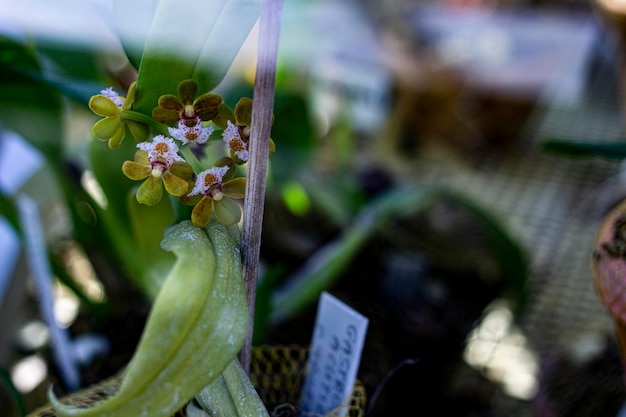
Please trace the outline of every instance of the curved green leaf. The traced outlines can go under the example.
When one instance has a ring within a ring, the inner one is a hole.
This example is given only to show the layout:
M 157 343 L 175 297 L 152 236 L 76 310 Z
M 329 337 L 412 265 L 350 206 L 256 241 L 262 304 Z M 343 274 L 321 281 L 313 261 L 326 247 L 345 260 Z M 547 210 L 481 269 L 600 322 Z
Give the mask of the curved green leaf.
M 137 98 L 134 109 L 145 114 L 151 114 L 152 109 L 157 105 L 158 99 L 162 94 L 176 94 L 179 83 L 187 78 L 198 81 L 200 94 L 210 91 L 216 87 L 223 79 L 260 13 L 260 0 L 213 0 L 209 2 L 201 0 L 190 0 L 183 3 L 175 0 L 160 0 L 156 6 L 152 23 L 147 39 L 138 75 Z
M 154 16 L 159 0 L 113 0 L 113 15 L 116 26 L 117 32 L 123 47 L 132 65 L 138 68 L 140 64 L 142 55 L 146 44 Z
M 213 221 L 206 229 L 194 227 L 189 220 L 178 224 L 167 230 L 162 244 L 164 249 L 175 253 L 178 258 L 154 303 L 137 349 L 127 368 L 118 392 L 105 400 L 87 408 L 77 408 L 61 403 L 50 390 L 49 395 L 50 401 L 58 417 L 123 417 L 136 416 L 170 417 L 205 386 L 215 380 L 235 357 L 243 342 L 247 330 L 248 314 L 241 273 L 241 262 L 238 250 L 239 242 L 233 239 L 229 229 Z

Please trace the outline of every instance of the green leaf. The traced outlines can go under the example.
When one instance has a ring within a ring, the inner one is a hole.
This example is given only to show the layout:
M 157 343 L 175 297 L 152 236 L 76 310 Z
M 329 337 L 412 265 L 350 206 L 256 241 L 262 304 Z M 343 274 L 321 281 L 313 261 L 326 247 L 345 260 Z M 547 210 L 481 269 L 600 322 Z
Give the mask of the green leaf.
M 238 241 L 233 240 L 231 231 L 213 221 L 203 230 L 186 221 L 178 224 L 168 229 L 162 243 L 163 248 L 176 254 L 177 260 L 168 275 L 154 303 L 135 353 L 127 367 L 120 387 L 116 394 L 88 408 L 80 408 L 62 404 L 50 389 L 49 399 L 58 417 L 127 417 L 134 416 L 169 417 L 184 406 L 196 393 L 216 379 L 234 358 L 242 345 L 247 331 L 248 318 Z
M 573 157 L 591 157 L 596 156 L 611 159 L 622 159 L 626 158 L 626 143 L 622 141 L 621 142 L 607 143 L 577 142 L 562 140 L 549 140 L 541 144 L 542 149 L 548 152 Z
M 132 190 L 128 195 L 128 216 L 131 227 L 134 246 L 134 255 L 140 260 L 142 268 L 141 274 L 133 278 L 136 284 L 148 298 L 153 300 L 156 296 L 165 276 L 175 261 L 175 257 L 161 248 L 160 243 L 163 238 L 163 231 L 174 223 L 174 214 L 172 206 L 169 200 L 165 198 L 153 206 L 148 206 L 138 203 Z
M 274 293 L 271 302 L 272 311 L 270 317 L 271 322 L 278 323 L 298 312 L 315 301 L 321 292 L 334 283 L 349 266 L 368 240 L 392 218 L 415 215 L 430 207 L 436 200 L 447 200 L 471 213 L 486 234 L 488 246 L 494 253 L 501 270 L 518 302 L 518 310 L 523 306 L 528 273 L 528 261 L 521 248 L 491 214 L 474 201 L 457 193 L 440 188 L 422 187 L 424 188 L 399 188 L 382 195 L 362 208 L 354 220 L 345 228 L 340 236 L 327 244 L 312 255 L 298 271 L 286 280 L 285 284 Z
M 113 13 L 119 38 L 126 53 L 131 63 L 135 68 L 139 68 L 143 52 L 147 41 L 154 16 L 159 0 L 113 0 Z
M 223 79 L 260 13 L 260 0 L 213 0 L 209 2 L 201 0 L 189 0 L 183 4 L 175 0 L 159 0 L 154 13 L 154 18 L 148 36 L 138 75 L 137 98 L 134 109 L 148 115 L 157 104 L 159 96 L 166 94 L 176 94 L 178 85 L 182 80 L 193 79 L 198 82 L 200 94 L 208 92 L 215 88 Z
M 25 71 L 39 73 L 38 62 L 33 52 L 24 45 L 6 37 L 0 37 L 0 123 L 4 128 L 17 132 L 34 146 L 52 163 L 59 164 L 63 150 L 62 135 L 62 108 L 61 97 L 56 89 L 23 73 Z
M 519 243 L 515 241 L 510 234 L 490 211 L 468 197 L 445 190 L 439 190 L 441 197 L 466 210 L 471 213 L 485 234 L 486 242 L 499 266 L 502 275 L 506 281 L 507 289 L 517 302 L 515 308 L 517 317 L 526 305 L 528 280 L 530 274 L 528 257 Z

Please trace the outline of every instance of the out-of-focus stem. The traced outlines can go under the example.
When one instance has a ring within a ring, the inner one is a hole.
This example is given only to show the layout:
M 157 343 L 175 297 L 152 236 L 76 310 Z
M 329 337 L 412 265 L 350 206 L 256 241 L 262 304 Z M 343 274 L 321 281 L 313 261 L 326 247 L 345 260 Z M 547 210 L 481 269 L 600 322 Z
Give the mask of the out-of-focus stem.
M 276 64 L 280 31 L 282 0 L 263 0 L 261 7 L 257 62 L 251 124 L 251 135 L 249 147 L 249 156 L 246 189 L 245 193 L 242 238 L 243 279 L 247 297 L 249 313 L 249 325 L 247 337 L 239 354 L 239 358 L 244 369 L 249 372 L 251 355 L 252 335 L 254 323 L 254 314 L 263 216 L 265 196 L 265 185 L 270 139 L 271 122 L 274 102 Z

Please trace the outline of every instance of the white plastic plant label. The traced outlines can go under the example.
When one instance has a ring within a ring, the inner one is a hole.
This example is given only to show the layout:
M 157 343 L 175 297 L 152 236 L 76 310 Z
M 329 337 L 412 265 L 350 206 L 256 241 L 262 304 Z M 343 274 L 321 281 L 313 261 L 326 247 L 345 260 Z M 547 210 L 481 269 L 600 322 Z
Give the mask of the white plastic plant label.
M 368 319 L 325 291 L 320 298 L 313 337 L 308 362 L 308 372 L 304 383 L 300 407 L 303 412 L 313 413 L 323 415 L 345 402 L 351 393 L 355 383 L 368 323 Z

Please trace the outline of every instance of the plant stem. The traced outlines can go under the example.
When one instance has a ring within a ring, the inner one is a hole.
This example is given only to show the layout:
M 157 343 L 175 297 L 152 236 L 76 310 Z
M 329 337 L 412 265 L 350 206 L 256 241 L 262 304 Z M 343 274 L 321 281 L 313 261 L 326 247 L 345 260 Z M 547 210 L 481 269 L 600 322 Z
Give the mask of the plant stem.
M 282 0 L 263 0 L 261 6 L 257 62 L 251 124 L 251 137 L 249 147 L 248 175 L 245 193 L 242 233 L 242 251 L 243 277 L 247 298 L 249 313 L 249 324 L 247 336 L 239 355 L 242 366 L 248 373 L 250 367 L 255 301 L 265 195 L 265 187 L 268 159 L 272 113 L 274 102 L 276 64 L 280 31 Z

